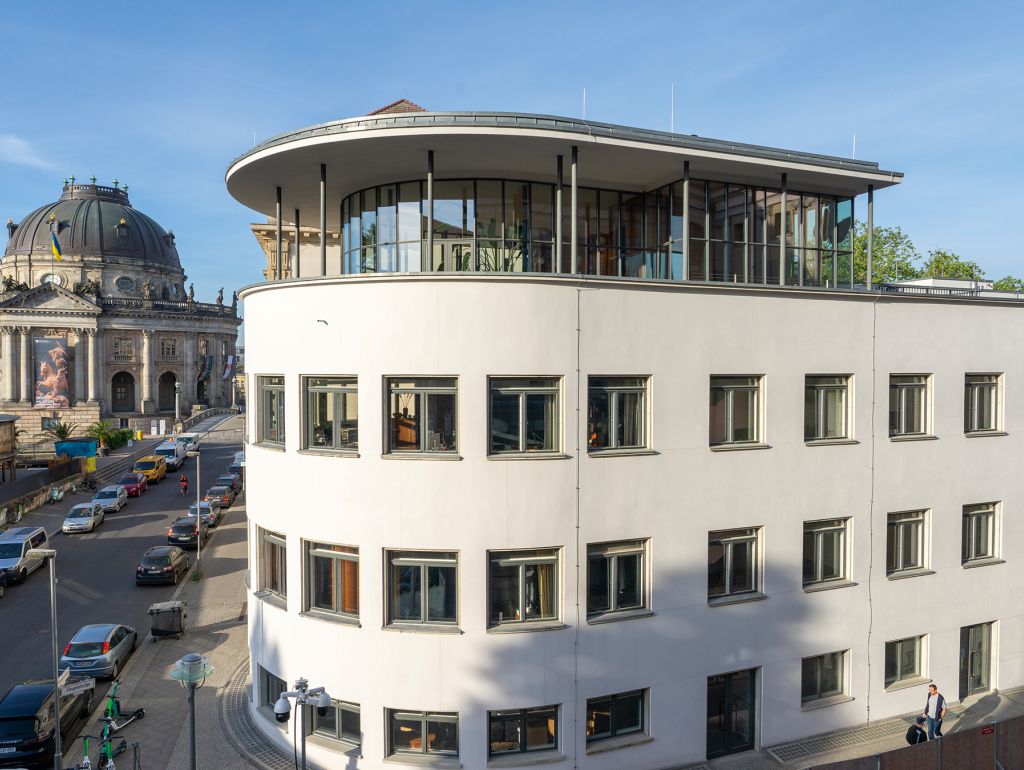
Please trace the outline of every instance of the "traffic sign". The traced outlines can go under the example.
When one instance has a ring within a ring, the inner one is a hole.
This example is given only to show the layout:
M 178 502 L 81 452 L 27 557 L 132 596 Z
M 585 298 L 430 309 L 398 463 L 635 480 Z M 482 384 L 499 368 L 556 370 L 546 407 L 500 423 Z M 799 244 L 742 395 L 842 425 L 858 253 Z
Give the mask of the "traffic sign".
M 69 685 L 62 686 L 60 692 L 62 697 L 73 696 L 94 689 L 96 683 L 94 678 L 81 680 Z

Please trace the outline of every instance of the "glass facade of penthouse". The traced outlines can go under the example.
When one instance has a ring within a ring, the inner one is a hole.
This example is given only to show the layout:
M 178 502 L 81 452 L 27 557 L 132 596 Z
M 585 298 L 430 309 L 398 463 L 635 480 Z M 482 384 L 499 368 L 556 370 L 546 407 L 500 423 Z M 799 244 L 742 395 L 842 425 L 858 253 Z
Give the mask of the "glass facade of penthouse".
M 849 287 L 864 277 L 854 275 L 853 254 L 854 199 L 699 179 L 679 180 L 646 193 L 579 186 L 577 192 L 577 246 L 574 260 L 571 247 L 572 210 L 569 187 L 537 181 L 481 178 L 433 180 L 431 198 L 426 178 L 370 187 L 344 197 L 341 208 L 342 274 L 434 271 L 578 274 L 678 281 Z

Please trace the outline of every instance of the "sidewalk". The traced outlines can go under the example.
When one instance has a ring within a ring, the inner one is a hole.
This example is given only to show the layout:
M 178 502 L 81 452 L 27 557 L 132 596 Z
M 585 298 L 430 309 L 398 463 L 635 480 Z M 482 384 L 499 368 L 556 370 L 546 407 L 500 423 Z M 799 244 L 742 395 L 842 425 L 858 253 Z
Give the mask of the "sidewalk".
M 248 711 L 248 653 L 246 611 L 247 523 L 243 493 L 214 532 L 201 555 L 203 578 L 199 583 L 184 579 L 174 597 L 187 602 L 186 634 L 180 639 L 167 638 L 155 640 L 147 633 L 122 673 L 121 701 L 124 711 L 144 706 L 147 718 L 128 727 L 120 736 L 128 741 L 128 750 L 117 761 L 119 766 L 131 767 L 133 743 L 139 742 L 141 765 L 148 770 L 189 767 L 189 726 L 187 694 L 181 685 L 167 676 L 176 661 L 191 651 L 205 655 L 215 670 L 196 694 L 197 750 L 199 767 L 229 770 L 263 770 L 293 767 L 292 760 L 271 745 L 252 727 Z M 97 734 L 108 682 L 97 683 L 94 719 L 86 724 L 82 732 Z M 70 767 L 81 760 L 81 741 L 77 741 L 65 751 L 65 767 Z M 196 431 L 210 428 L 204 423 Z

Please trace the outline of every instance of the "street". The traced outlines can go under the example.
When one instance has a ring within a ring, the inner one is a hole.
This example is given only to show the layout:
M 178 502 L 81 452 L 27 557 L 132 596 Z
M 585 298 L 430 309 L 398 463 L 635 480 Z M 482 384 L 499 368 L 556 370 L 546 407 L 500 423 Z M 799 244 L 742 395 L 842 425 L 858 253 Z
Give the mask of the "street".
M 172 599 L 176 586 L 135 587 L 135 569 L 143 553 L 151 546 L 166 544 L 167 526 L 195 501 L 196 459 L 201 460 L 201 492 L 210 487 L 241 447 L 241 418 L 230 417 L 217 424 L 201 440 L 201 458 L 188 458 L 179 471 L 168 472 L 166 479 L 127 503 L 120 512 L 107 514 L 102 524 L 92 533 L 65 535 L 59 531 L 65 515 L 73 505 L 90 500 L 89 493 L 68 494 L 60 504 L 46 506 L 25 516 L 19 526 L 43 526 L 52 537 L 50 547 L 57 549 L 57 590 L 58 640 L 62 650 L 79 628 L 90 623 L 122 623 L 136 628 L 141 643 L 149 631 L 148 607 L 153 603 Z M 9 587 L 0 604 L 0 694 L 25 679 L 52 676 L 48 571 L 46 565 L 29 576 L 25 584 Z M 176 479 L 181 472 L 187 474 L 191 484 L 188 497 L 181 496 Z M 234 520 L 235 507 L 227 510 L 226 521 Z M 107 688 L 102 683 L 97 689 L 100 694 Z

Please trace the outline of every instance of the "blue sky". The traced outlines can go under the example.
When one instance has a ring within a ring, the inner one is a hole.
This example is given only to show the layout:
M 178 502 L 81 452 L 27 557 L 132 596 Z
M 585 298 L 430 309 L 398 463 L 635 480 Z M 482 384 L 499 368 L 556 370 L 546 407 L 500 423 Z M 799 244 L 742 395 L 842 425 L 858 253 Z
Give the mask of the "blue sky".
M 0 127 L 0 217 L 19 220 L 32 209 L 57 198 L 64 177 L 126 181 L 133 204 L 175 232 L 181 258 L 201 300 L 261 279 L 262 256 L 247 225 L 260 218 L 231 199 L 222 182 L 227 164 L 258 140 L 305 125 L 361 114 L 403 96 L 434 110 L 491 109 L 579 116 L 585 86 L 589 119 L 660 129 L 670 128 L 670 83 L 676 82 L 676 131 L 848 157 L 856 132 L 857 156 L 906 173 L 904 184 L 876 195 L 876 222 L 902 225 L 922 252 L 941 246 L 978 261 L 991 277 L 1024 273 L 1018 240 L 1005 222 L 1018 222 L 1024 166 L 1024 5 L 1011 3 L 916 2 L 638 2 L 344 2 L 74 2 L 4 3 L 0 34 L 7 44 Z

